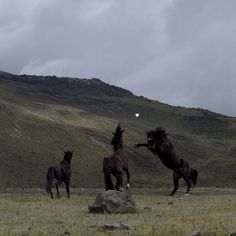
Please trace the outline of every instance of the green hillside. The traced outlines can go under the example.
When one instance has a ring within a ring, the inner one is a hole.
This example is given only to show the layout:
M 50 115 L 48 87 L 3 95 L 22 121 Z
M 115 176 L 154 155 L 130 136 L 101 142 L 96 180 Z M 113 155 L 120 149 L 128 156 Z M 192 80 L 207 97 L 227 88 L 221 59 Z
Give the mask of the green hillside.
M 126 130 L 124 136 L 125 148 L 128 153 L 131 176 L 131 186 L 144 187 L 172 186 L 172 173 L 163 166 L 161 162 L 145 149 L 134 149 L 133 144 L 145 141 L 145 131 L 160 126 L 165 127 L 178 154 L 189 162 L 191 166 L 199 170 L 199 185 L 206 186 L 236 186 L 236 118 L 228 117 L 205 110 L 174 107 L 134 95 L 128 91 L 105 83 L 97 79 L 58 78 L 54 76 L 44 76 L 14 75 L 0 71 L 0 158 L 1 162 L 0 169 L 0 187 L 40 187 L 45 185 L 45 176 L 48 167 L 57 163 L 63 158 L 63 150 L 69 149 L 74 150 L 74 156 L 72 162 L 72 186 L 81 187 L 103 187 L 102 161 L 105 156 L 109 156 L 112 152 L 110 141 L 112 137 L 112 133 L 119 122 Z M 134 116 L 135 112 L 141 113 L 139 119 Z

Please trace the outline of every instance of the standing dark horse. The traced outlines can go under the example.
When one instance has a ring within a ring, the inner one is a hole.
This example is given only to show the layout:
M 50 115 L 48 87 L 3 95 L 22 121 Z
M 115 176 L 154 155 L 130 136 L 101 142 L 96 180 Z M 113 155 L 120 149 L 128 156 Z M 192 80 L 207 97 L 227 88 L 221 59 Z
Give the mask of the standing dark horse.
M 129 189 L 129 184 L 130 176 L 128 166 L 128 161 L 127 156 L 123 149 L 123 144 L 122 135 L 124 131 L 124 129 L 122 130 L 119 124 L 116 129 L 115 133 L 113 133 L 114 136 L 111 142 L 112 143 L 114 152 L 110 157 L 104 158 L 103 165 L 103 171 L 105 180 L 106 190 L 114 190 L 123 191 L 123 173 L 125 170 L 127 177 L 127 184 L 126 188 Z M 115 177 L 117 181 L 116 184 L 115 189 L 114 187 L 112 181 L 111 174 Z
M 67 152 L 64 152 L 64 159 L 57 165 L 48 169 L 47 176 L 47 185 L 46 189 L 48 194 L 50 193 L 52 199 L 53 199 L 52 188 L 54 177 L 57 181 L 56 184 L 55 184 L 57 192 L 57 197 L 60 197 L 58 186 L 63 182 L 66 184 L 66 189 L 68 198 L 70 198 L 70 191 L 69 191 L 71 172 L 71 159 L 73 155 L 73 152 L 69 151 L 65 151 Z
M 190 188 L 195 186 L 197 181 L 198 173 L 195 169 L 190 168 L 189 164 L 184 160 L 178 158 L 174 150 L 174 148 L 170 141 L 168 140 L 167 135 L 165 131 L 162 127 L 158 127 L 153 131 L 147 132 L 147 143 L 141 144 L 136 144 L 135 147 L 139 147 L 143 146 L 147 148 L 155 155 L 157 155 L 166 167 L 174 171 L 173 174 L 173 179 L 174 189 L 170 194 L 170 196 L 174 195 L 178 188 L 179 188 L 179 184 L 178 183 L 180 178 L 184 178 L 184 179 L 187 184 L 187 189 L 186 194 L 188 194 L 190 189 Z

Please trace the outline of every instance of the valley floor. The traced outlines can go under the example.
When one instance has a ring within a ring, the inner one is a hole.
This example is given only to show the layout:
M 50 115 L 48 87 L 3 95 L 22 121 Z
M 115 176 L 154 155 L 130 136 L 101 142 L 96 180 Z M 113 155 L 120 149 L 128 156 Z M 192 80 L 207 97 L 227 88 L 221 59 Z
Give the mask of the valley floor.
M 16 190 L 4 189 L 0 190 L 0 235 L 4 236 L 9 235 L 34 236 L 53 235 L 57 236 L 68 235 L 159 235 L 163 236 L 172 235 L 186 236 L 195 229 L 201 231 L 203 235 L 213 236 L 214 235 L 229 235 L 233 232 L 236 232 L 236 189 L 200 188 L 195 188 L 189 196 L 184 196 L 184 189 L 182 189 L 173 197 L 167 196 L 170 190 L 167 189 L 157 190 L 134 189 L 130 191 L 136 203 L 139 210 L 137 214 L 112 215 L 104 214 L 94 214 L 88 213 L 88 205 L 93 204 L 97 194 L 104 190 L 71 189 L 72 194 L 69 200 L 65 197 L 52 200 L 45 194 L 43 190 L 37 189 Z M 127 230 L 99 232 L 98 227 L 106 224 L 117 223 L 122 222 L 131 228 Z M 61 193 L 65 195 L 65 191 Z

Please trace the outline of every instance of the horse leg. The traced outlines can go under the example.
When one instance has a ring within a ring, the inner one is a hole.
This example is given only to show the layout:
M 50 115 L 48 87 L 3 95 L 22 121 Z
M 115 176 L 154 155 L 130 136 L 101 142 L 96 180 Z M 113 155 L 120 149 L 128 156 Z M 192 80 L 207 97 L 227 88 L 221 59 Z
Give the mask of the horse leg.
M 124 170 L 121 162 L 119 160 L 116 164 L 116 170 L 117 168 L 115 175 L 116 173 L 116 177 L 117 181 L 116 184 L 116 188 L 118 191 L 122 191 L 122 192 L 124 191 L 123 184 L 123 172 Z
M 185 181 L 187 185 L 187 189 L 185 194 L 188 195 L 191 187 L 192 187 L 191 180 L 191 169 L 189 165 L 186 161 L 183 160 L 183 162 L 182 160 L 183 164 L 181 168 L 180 169 L 180 170 Z
M 104 174 L 105 180 L 106 190 L 114 190 L 115 188 L 112 181 L 111 173 L 109 172 L 105 172 Z
M 119 175 L 117 174 L 112 174 L 114 175 L 116 179 L 116 183 L 115 188 L 118 192 L 119 191 L 120 181 Z
M 113 190 L 116 188 L 114 188 L 111 176 L 111 174 L 110 170 L 105 170 L 104 172 L 104 176 L 105 182 L 106 190 Z
M 105 182 L 106 190 L 113 190 L 115 189 L 112 182 L 111 173 L 111 168 L 109 166 L 109 160 L 108 158 L 104 158 L 103 163 L 103 168 L 104 178 Z
M 191 187 L 192 187 L 192 185 L 189 179 L 184 176 L 185 177 L 183 177 L 187 185 L 187 189 L 185 195 L 188 195 Z
M 47 184 L 46 189 L 48 194 L 50 194 L 52 200 L 54 198 L 53 195 L 52 191 L 52 187 L 54 175 L 54 169 L 55 168 L 51 167 L 48 169 L 47 178 Z
M 185 194 L 188 195 L 191 187 L 192 187 L 191 178 L 192 170 L 189 165 L 185 160 L 181 159 L 182 164 L 181 168 L 178 169 L 178 172 L 181 173 L 181 174 L 185 181 L 187 185 L 187 189 Z
M 173 179 L 174 189 L 169 195 L 169 196 L 173 196 L 178 189 L 179 187 L 179 180 L 181 177 L 181 175 L 174 171 L 173 174 Z
M 115 188 L 116 188 L 117 191 L 124 191 L 123 186 L 123 177 L 122 173 L 118 173 L 120 174 L 116 174 L 116 179 L 117 179 Z
M 52 191 L 52 188 L 49 188 L 48 191 L 49 194 L 50 192 L 51 199 L 54 199 Z
M 120 191 L 123 192 L 124 191 L 123 184 L 123 173 L 121 173 L 120 178 Z
M 70 188 L 69 190 L 70 184 L 70 180 L 69 179 L 65 181 L 67 194 L 67 197 L 70 198 Z
M 63 181 L 62 180 L 58 180 L 56 184 L 55 184 L 57 192 L 57 198 L 60 198 L 59 187 Z
M 127 182 L 126 189 L 130 189 L 129 181 L 130 179 L 129 169 L 127 167 L 125 170 L 127 177 Z
M 50 191 L 51 199 L 54 199 L 51 188 Z

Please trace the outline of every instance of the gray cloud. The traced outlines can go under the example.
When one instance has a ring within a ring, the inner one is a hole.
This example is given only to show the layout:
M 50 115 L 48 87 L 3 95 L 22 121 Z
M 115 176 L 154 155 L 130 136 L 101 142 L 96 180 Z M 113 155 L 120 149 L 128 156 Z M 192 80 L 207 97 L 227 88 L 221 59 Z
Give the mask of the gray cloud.
M 196 1 L 182 0 L 147 0 L 143 1 L 129 0 L 95 0 L 91 1 L 83 0 L 27 0 L 23 1 L 11 0 L 1 0 L 0 5 L 0 69 L 14 73 L 41 74 L 54 74 L 60 76 L 97 77 L 109 83 L 124 87 L 138 94 L 174 105 L 193 107 L 201 107 L 230 115 L 236 116 L 236 107 L 233 103 L 236 99 L 236 59 L 236 46 L 235 42 L 236 34 L 236 2 L 232 0 L 200 0 Z

